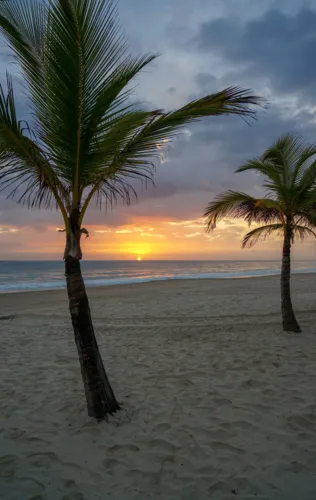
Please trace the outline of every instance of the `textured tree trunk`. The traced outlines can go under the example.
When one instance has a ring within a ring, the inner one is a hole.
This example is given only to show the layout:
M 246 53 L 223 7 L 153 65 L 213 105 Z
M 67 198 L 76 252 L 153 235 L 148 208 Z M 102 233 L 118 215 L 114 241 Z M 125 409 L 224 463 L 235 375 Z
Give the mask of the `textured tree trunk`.
M 291 265 L 291 259 L 290 255 L 291 249 L 291 237 L 289 229 L 285 230 L 284 238 L 282 259 L 281 280 L 281 303 L 283 323 L 283 329 L 286 331 L 298 333 L 302 331 L 301 330 L 295 316 L 292 305 L 290 289 Z
M 74 333 L 75 340 L 78 352 L 88 411 L 88 415 L 102 421 L 109 414 L 113 414 L 120 408 L 107 377 L 94 333 L 89 304 L 84 283 L 81 272 L 80 261 L 81 257 L 80 240 L 81 232 L 77 225 L 72 222 L 70 217 L 71 225 L 71 230 L 67 237 L 67 242 L 65 252 L 65 271 L 67 282 L 67 288 L 69 300 L 69 306 Z

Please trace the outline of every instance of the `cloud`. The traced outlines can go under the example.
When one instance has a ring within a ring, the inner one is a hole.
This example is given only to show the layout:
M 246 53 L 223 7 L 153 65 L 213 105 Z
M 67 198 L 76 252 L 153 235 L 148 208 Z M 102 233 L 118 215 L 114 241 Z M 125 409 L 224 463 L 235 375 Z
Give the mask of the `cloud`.
M 195 232 L 193 233 L 186 233 L 184 236 L 187 238 L 194 238 L 200 236 L 204 235 L 203 234 L 202 232 Z
M 231 188 L 240 188 L 257 192 L 261 189 L 261 178 L 247 174 L 232 174 L 242 163 L 251 158 L 259 155 L 280 136 L 286 133 L 302 134 L 307 140 L 314 141 L 315 135 L 315 116 L 312 110 L 298 110 L 294 113 L 292 109 L 285 107 L 273 106 L 266 113 L 259 115 L 258 120 L 250 127 L 246 126 L 241 120 L 227 120 L 223 117 L 219 118 L 216 124 L 212 122 L 198 124 L 193 133 L 192 141 L 197 147 L 200 143 L 200 148 L 205 145 L 216 151 L 216 158 L 210 164 L 208 170 L 214 189 L 219 190 Z
M 158 238 L 162 239 L 166 237 L 162 234 L 156 233 L 147 233 L 143 232 L 139 234 L 141 235 L 139 236 L 144 237 L 149 237 Z
M 0 234 L 9 233 L 14 233 L 18 232 L 18 229 L 16 228 L 4 227 L 0 227 Z
M 189 228 L 200 227 L 203 225 L 203 220 L 202 218 L 198 218 L 198 219 L 189 220 L 175 221 L 168 221 L 167 224 L 173 226 L 181 226 Z
M 191 228 L 189 229 L 196 228 L 200 228 L 204 226 L 204 224 L 201 220 L 201 223 L 195 223 L 197 224 L 191 223 L 193 224 L 184 225 L 184 228 Z
M 212 241 L 215 240 L 222 238 L 222 234 L 220 233 L 216 233 L 218 234 L 213 233 L 209 234 L 205 233 L 204 236 L 207 239 Z
M 265 84 L 278 93 L 292 93 L 303 92 L 310 97 L 315 97 L 316 67 L 314 63 L 314 57 L 316 49 L 316 12 L 309 8 L 303 6 L 297 13 L 286 13 L 274 8 L 270 9 L 261 17 L 243 22 L 241 18 L 233 17 L 213 19 L 200 25 L 200 29 L 194 40 L 196 49 L 206 54 L 210 51 L 220 57 L 227 63 L 227 72 L 231 75 L 240 76 L 259 81 L 261 86 Z M 213 74 L 201 73 L 197 77 L 196 82 L 201 85 L 212 83 L 216 86 L 216 79 Z

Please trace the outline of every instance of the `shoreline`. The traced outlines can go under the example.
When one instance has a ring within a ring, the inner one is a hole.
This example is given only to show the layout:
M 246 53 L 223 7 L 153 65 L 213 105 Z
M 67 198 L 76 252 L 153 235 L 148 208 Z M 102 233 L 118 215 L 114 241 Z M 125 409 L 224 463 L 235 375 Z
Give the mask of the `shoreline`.
M 205 277 L 192 278 L 188 277 L 164 277 L 141 279 L 133 281 L 133 277 L 129 282 L 102 284 L 90 285 L 89 281 L 85 281 L 84 274 L 83 272 L 83 278 L 85 282 L 86 289 L 103 289 L 120 287 L 124 287 L 157 283 L 176 282 L 220 281 L 256 279 L 280 277 L 280 271 L 276 272 L 261 274 L 257 274 L 237 276 Z M 66 291 L 66 279 L 64 286 L 52 288 L 17 289 L 15 290 L 0 290 L 0 296 L 7 295 L 12 295 L 20 294 L 56 292 Z M 308 276 L 315 275 L 316 271 L 311 271 L 309 270 L 305 271 L 299 270 L 297 271 L 293 270 L 290 277 L 297 276 Z

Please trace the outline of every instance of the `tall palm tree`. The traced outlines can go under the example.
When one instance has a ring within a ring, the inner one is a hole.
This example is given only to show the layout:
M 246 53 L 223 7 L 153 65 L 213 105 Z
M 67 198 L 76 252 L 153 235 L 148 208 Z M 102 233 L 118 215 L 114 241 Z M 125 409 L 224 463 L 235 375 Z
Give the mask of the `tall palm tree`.
M 11 186 L 9 194 L 31 207 L 56 207 L 62 216 L 66 235 L 64 258 L 70 311 L 81 368 L 89 415 L 99 419 L 120 409 L 106 375 L 95 337 L 85 288 L 81 273 L 80 262 L 82 256 L 80 241 L 82 234 L 88 234 L 82 223 L 88 207 L 93 200 L 100 206 L 103 199 L 112 201 L 122 197 L 128 204 L 133 190 L 131 183 L 134 178 L 149 179 L 153 176 L 153 160 L 158 159 L 168 142 L 188 123 L 206 116 L 235 114 L 248 118 L 254 116 L 254 106 L 261 105 L 261 100 L 248 91 L 233 87 L 191 102 L 176 111 L 168 112 L 158 109 L 150 111 L 137 108 L 130 98 L 132 90 L 130 83 L 156 56 L 151 54 L 135 57 L 129 55 L 117 19 L 116 1 L 108 0 L 6 0 L 0 2 L 0 27 L 25 82 L 26 94 L 33 114 L 30 123 L 18 119 L 10 76 L 7 90 L 2 86 L 0 90 L 0 185 L 6 190 Z
M 263 185 L 266 189 L 266 198 L 257 199 L 247 194 L 230 190 L 219 195 L 207 207 L 204 214 L 208 230 L 214 229 L 218 220 L 224 217 L 243 218 L 251 225 L 252 223 L 263 224 L 247 233 L 242 241 L 242 248 L 250 247 L 260 240 L 264 240 L 271 235 L 283 235 L 283 245 L 281 275 L 281 305 L 284 331 L 297 332 L 301 331 L 293 310 L 290 289 L 291 259 L 291 246 L 297 236 L 301 240 L 307 235 L 316 236 L 312 228 L 315 222 L 314 212 L 316 204 L 316 146 L 308 144 L 299 136 L 285 135 L 279 139 L 259 157 L 249 161 L 239 168 L 236 172 L 243 172 L 252 170 L 264 177 Z

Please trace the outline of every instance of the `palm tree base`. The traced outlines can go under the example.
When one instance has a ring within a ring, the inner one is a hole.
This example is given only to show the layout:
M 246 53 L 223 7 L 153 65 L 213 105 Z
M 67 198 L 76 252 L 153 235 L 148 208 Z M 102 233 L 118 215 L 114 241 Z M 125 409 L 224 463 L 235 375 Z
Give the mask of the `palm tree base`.
M 283 330 L 289 333 L 301 333 L 302 331 L 295 318 L 294 317 L 293 321 L 283 321 Z

